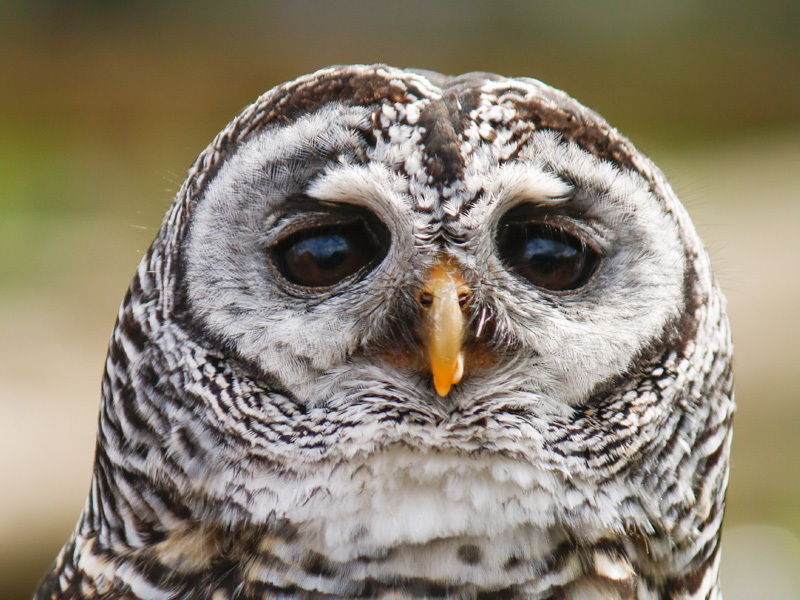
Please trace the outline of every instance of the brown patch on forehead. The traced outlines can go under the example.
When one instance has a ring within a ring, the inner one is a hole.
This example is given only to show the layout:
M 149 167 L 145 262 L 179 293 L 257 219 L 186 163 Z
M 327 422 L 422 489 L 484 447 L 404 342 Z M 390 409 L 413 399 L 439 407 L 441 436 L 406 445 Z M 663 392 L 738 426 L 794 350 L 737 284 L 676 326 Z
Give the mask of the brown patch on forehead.
M 480 104 L 481 92 L 475 87 L 462 84 L 446 88 L 440 100 L 432 100 L 421 109 L 417 125 L 424 130 L 420 143 L 424 147 L 427 160 L 426 170 L 437 186 L 447 186 L 464 177 L 467 162 L 461 152 L 461 137 L 464 131 L 472 122 L 469 115 Z
M 443 95 L 442 101 L 447 108 L 451 123 L 456 133 L 460 136 L 471 122 L 472 122 L 468 115 L 480 105 L 481 93 L 478 89 L 459 87 L 461 88 L 450 89 Z
M 611 128 L 606 125 L 584 118 L 590 115 L 589 111 L 585 109 L 586 115 L 564 109 L 545 105 L 538 102 L 528 102 L 526 103 L 516 103 L 516 110 L 520 119 L 531 122 L 537 130 L 548 129 L 560 132 L 564 140 L 574 142 L 584 149 L 596 156 L 613 162 L 624 168 L 635 168 L 632 159 L 631 151 L 624 142 L 612 134 Z
M 438 185 L 448 185 L 457 180 L 463 178 L 466 164 L 459 148 L 459 137 L 454 127 L 453 121 L 458 122 L 460 115 L 451 113 L 442 101 L 430 101 L 420 112 L 418 125 L 425 130 L 420 141 L 424 148 L 427 158 L 426 171 Z
M 270 119 L 292 120 L 316 110 L 329 102 L 340 102 L 347 105 L 366 106 L 381 102 L 405 102 L 409 100 L 408 91 L 392 83 L 387 77 L 376 73 L 343 72 L 336 74 L 331 74 L 318 80 L 314 84 L 287 91 L 288 93 L 279 99 L 270 115 Z

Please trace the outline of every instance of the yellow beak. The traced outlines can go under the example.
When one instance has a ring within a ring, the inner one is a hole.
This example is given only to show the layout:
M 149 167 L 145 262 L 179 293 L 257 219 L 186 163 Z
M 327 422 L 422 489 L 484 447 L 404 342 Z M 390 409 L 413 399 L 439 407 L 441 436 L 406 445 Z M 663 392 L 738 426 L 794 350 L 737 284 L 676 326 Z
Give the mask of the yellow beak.
M 441 262 L 431 269 L 418 296 L 419 303 L 427 313 L 426 325 L 428 350 L 435 389 L 440 396 L 446 396 L 453 385 L 461 380 L 464 370 L 464 355 L 462 348 L 465 326 L 465 316 L 460 300 L 466 298 L 469 293 L 469 289 L 451 262 Z

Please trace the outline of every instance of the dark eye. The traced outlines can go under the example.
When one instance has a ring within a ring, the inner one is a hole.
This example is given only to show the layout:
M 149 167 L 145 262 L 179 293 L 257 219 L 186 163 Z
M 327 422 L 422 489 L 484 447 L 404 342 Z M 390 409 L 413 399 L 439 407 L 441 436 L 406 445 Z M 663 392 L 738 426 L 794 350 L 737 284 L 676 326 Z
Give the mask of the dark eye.
M 288 281 L 301 286 L 318 288 L 331 286 L 369 266 L 375 266 L 386 254 L 386 244 L 379 241 L 365 222 L 358 220 L 347 223 L 316 227 L 298 231 L 280 242 L 272 249 L 272 256 L 279 271 Z M 388 232 L 383 228 L 383 238 L 388 241 Z
M 501 233 L 498 240 L 498 247 L 501 258 L 506 266 L 537 286 L 548 290 L 559 291 L 577 289 L 586 283 L 595 270 L 599 261 L 599 255 L 580 238 L 554 226 L 540 223 L 509 223 L 501 227 Z

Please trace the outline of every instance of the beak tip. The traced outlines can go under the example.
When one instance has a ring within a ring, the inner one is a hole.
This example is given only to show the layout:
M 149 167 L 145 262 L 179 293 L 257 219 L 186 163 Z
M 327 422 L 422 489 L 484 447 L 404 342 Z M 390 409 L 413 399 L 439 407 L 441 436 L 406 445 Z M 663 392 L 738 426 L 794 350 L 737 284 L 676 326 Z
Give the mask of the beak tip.
M 441 397 L 446 397 L 448 394 L 452 386 L 449 383 L 443 382 L 434 381 L 434 386 L 438 395 Z
M 456 359 L 455 363 L 451 369 L 433 368 L 433 380 L 436 391 L 439 396 L 444 397 L 448 395 L 453 385 L 459 383 L 463 377 L 464 367 L 464 362 L 463 353 L 459 352 Z

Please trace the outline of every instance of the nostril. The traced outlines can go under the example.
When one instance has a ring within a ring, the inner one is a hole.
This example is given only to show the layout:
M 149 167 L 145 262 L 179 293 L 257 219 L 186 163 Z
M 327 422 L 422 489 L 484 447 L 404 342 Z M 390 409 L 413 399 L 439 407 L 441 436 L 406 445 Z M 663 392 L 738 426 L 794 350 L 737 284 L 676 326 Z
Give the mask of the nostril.
M 418 296 L 417 300 L 421 307 L 425 309 L 429 309 L 432 305 L 433 301 L 433 295 L 428 292 L 421 292 Z

